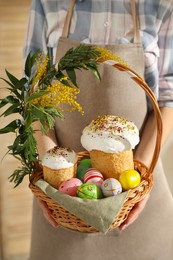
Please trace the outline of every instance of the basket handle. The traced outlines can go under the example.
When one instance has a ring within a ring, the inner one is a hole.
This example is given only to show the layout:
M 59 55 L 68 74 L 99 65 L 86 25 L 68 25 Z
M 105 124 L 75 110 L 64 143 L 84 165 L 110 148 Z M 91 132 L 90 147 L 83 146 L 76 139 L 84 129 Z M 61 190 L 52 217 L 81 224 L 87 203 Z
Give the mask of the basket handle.
M 99 59 L 98 62 L 104 63 L 110 65 L 119 70 L 122 71 L 126 72 L 128 76 L 140 86 L 146 93 L 149 97 L 152 103 L 154 111 L 155 119 L 156 119 L 157 131 L 156 142 L 155 146 L 151 163 L 148 170 L 148 174 L 151 174 L 153 171 L 158 159 L 160 153 L 161 145 L 161 141 L 163 128 L 162 119 L 161 113 L 159 108 L 158 103 L 153 93 L 147 84 L 135 71 L 128 67 L 115 61 L 111 60 L 105 60 Z

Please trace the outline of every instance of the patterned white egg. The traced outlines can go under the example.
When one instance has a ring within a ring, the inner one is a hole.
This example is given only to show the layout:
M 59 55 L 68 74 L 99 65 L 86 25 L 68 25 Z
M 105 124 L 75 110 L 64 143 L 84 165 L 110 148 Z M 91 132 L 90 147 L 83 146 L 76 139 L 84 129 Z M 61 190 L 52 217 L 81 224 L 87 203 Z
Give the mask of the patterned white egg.
M 120 183 L 117 179 L 113 178 L 109 178 L 104 181 L 103 182 L 101 186 L 101 189 L 104 196 L 107 197 L 114 196 L 122 192 L 122 187 Z

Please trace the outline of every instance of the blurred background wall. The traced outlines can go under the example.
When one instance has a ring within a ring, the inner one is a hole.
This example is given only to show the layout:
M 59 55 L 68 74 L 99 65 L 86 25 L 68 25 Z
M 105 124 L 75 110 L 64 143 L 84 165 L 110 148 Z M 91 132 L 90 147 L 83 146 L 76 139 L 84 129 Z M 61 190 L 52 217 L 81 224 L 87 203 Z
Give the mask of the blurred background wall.
M 12 174 L 14 169 L 18 167 L 18 162 L 10 155 L 3 157 L 7 151 L 7 146 L 13 142 L 14 138 L 13 134 L 7 134 L 5 135 L 0 135 L 0 214 L 1 218 L 0 249 L 1 255 L 3 260 L 23 260 L 27 259 L 30 245 L 31 216 L 32 202 L 32 194 L 28 187 L 28 178 L 26 177 L 23 183 L 16 189 L 13 188 L 13 183 L 9 183 L 8 177 Z M 0 77 L 4 77 L 7 78 L 5 74 L 5 68 L 18 78 L 22 78 L 22 69 L 23 63 L 22 58 L 22 54 L 24 42 L 24 38 L 30 3 L 30 0 L 0 0 Z M 5 97 L 8 93 L 6 84 L 1 79 L 0 84 L 0 98 Z M 0 118 L 0 127 L 4 126 L 11 121 L 12 117 L 10 118 Z
M 18 162 L 13 157 L 9 155 L 2 159 L 7 150 L 7 146 L 11 144 L 14 137 L 11 133 L 7 135 L 0 135 L 0 160 L 2 160 L 0 164 L 0 241 L 0 246 L 1 258 L 4 260 L 26 260 L 28 255 L 30 244 L 31 217 L 32 207 L 32 196 L 31 192 L 28 188 L 28 178 L 26 177 L 23 183 L 18 188 L 14 189 L 12 183 L 9 183 L 8 178 L 18 166 Z M 6 77 L 4 69 L 5 68 L 17 77 L 17 78 L 22 76 L 22 68 L 23 64 L 22 57 L 22 53 L 23 49 L 25 32 L 30 4 L 31 0 L 0 0 L 0 77 Z M 169 185 L 173 193 L 173 156 L 173 132 L 163 149 L 161 154 L 165 170 Z M 0 99 L 6 96 L 8 92 L 7 85 L 0 81 Z M 5 126 L 11 119 L 0 118 L 0 127 Z

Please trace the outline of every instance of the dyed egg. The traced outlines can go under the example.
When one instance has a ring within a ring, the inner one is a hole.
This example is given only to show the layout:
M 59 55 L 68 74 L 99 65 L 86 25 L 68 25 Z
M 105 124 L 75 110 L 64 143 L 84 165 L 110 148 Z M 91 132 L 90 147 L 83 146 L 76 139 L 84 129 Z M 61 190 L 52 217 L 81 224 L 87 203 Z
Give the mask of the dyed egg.
M 78 163 L 81 164 L 89 165 L 89 169 L 90 168 L 92 167 L 91 160 L 92 159 L 86 158 L 88 159 L 83 159 Z
M 103 176 L 98 170 L 94 168 L 91 168 L 87 170 L 84 176 L 84 183 L 91 183 L 95 184 L 100 187 L 103 182 L 104 179 Z
M 79 163 L 78 167 L 77 165 L 77 170 L 76 177 L 82 181 L 83 183 L 84 181 L 84 176 L 87 170 L 91 167 L 90 164 L 84 164 L 86 163 L 81 164 Z
M 113 178 L 109 178 L 104 181 L 103 182 L 101 186 L 101 190 L 102 190 L 104 196 L 107 197 L 114 196 L 122 192 L 122 187 L 120 183 L 117 179 Z
M 81 180 L 80 180 L 77 178 L 72 178 L 66 181 L 62 182 L 59 188 L 59 192 L 60 191 L 71 196 L 75 196 L 77 195 L 77 191 L 78 187 L 82 184 Z
M 119 180 L 124 190 L 127 190 L 132 189 L 136 187 L 140 184 L 141 180 L 141 177 L 138 171 L 131 169 L 123 171 L 120 175 Z
M 96 185 L 95 184 L 85 183 L 78 187 L 77 192 L 77 196 L 84 199 L 98 199 L 102 198 L 102 192 L 100 188 Z

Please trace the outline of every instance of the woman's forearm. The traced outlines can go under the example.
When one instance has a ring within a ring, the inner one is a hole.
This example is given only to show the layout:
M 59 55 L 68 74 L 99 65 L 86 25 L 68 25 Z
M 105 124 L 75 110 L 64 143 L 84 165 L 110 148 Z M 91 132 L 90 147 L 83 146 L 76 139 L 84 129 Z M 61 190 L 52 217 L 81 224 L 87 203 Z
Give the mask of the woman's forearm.
M 162 146 L 164 145 L 171 132 L 173 129 L 173 108 L 163 107 L 164 108 L 160 108 L 162 116 L 163 126 L 163 131 L 162 142 Z
M 151 112 L 148 117 L 144 130 L 142 134 L 140 143 L 137 148 L 134 155 L 135 159 L 142 161 L 147 166 L 149 166 L 151 162 L 156 141 L 156 135 L 157 131 L 155 119 L 154 114 L 154 112 Z M 163 127 L 163 132 L 161 146 L 163 146 L 171 132 L 173 128 L 173 108 L 164 107 L 160 109 L 162 115 Z
M 37 130 L 34 135 L 37 142 L 37 147 L 39 155 L 39 159 L 42 159 L 46 152 L 47 151 L 57 145 L 58 145 L 57 142 L 56 135 L 54 129 L 50 130 L 48 134 L 46 135 L 45 135 L 41 132 L 39 123 L 35 123 L 34 125 L 34 129 L 38 129 Z

